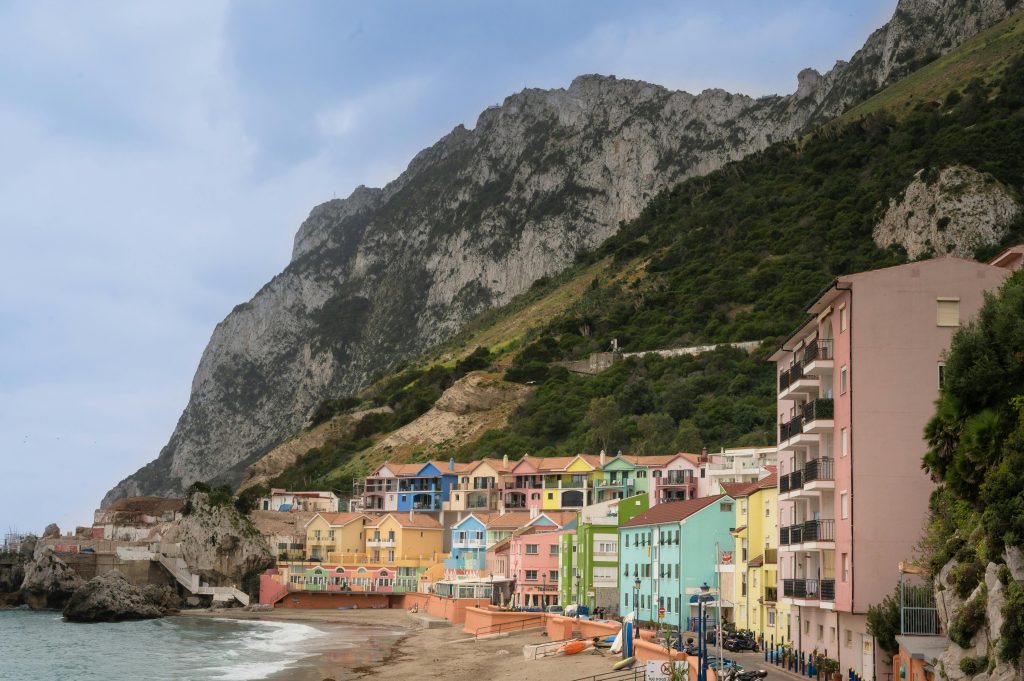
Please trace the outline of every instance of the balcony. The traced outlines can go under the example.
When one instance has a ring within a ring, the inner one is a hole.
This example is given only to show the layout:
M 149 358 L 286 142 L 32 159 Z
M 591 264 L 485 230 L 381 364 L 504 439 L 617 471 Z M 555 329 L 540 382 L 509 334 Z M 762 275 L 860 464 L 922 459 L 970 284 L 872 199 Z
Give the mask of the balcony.
M 366 543 L 368 547 L 392 548 L 395 547 L 396 543 L 394 538 L 375 538 L 371 539 L 367 539 Z
M 801 395 L 810 396 L 818 394 L 820 382 L 818 376 L 805 374 L 801 363 L 795 363 L 787 370 L 779 374 L 778 385 L 778 395 L 780 399 L 793 398 Z
M 486 542 L 482 539 L 465 539 L 461 540 L 455 540 L 452 544 L 453 548 L 460 549 L 479 549 L 481 550 L 486 549 Z
M 799 600 L 831 602 L 835 600 L 835 579 L 783 579 L 783 597 Z
M 832 398 L 819 398 L 806 403 L 802 409 L 802 432 L 812 434 L 820 434 L 833 431 L 834 425 L 834 403 Z
M 780 545 L 791 546 L 806 543 L 834 542 L 834 519 L 820 519 L 818 520 L 811 520 L 786 527 L 780 528 Z
M 809 460 L 802 469 L 779 477 L 779 494 L 790 494 L 789 499 L 801 496 L 814 496 L 810 494 L 825 490 L 834 489 L 834 460 L 828 457 Z M 800 494 L 801 490 L 807 494 Z
M 833 348 L 831 339 L 817 339 L 806 346 L 801 356 L 801 362 L 804 374 L 820 376 L 830 374 L 833 370 Z
M 777 602 L 778 596 L 778 587 L 764 587 L 764 595 L 759 601 L 765 604 L 773 604 Z

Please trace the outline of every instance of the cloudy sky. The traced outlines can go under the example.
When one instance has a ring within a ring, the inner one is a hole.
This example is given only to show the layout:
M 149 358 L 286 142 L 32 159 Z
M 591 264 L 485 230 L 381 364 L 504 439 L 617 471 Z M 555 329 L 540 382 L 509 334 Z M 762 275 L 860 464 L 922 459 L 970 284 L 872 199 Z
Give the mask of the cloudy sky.
M 714 86 L 755 95 L 793 92 L 799 68 L 828 69 L 837 59 L 846 58 L 891 15 L 896 0 L 690 0 L 671 2 L 564 1 L 484 2 L 221 2 L 61 2 L 0 0 L 0 529 L 38 530 L 53 520 L 66 529 L 91 522 L 91 512 L 107 488 L 153 458 L 165 443 L 188 397 L 192 375 L 214 325 L 287 263 L 295 229 L 316 202 L 347 195 L 357 184 L 380 185 L 394 178 L 415 153 L 460 123 L 472 127 L 480 110 L 525 87 L 563 88 L 579 73 L 599 73 L 641 79 L 695 92 Z

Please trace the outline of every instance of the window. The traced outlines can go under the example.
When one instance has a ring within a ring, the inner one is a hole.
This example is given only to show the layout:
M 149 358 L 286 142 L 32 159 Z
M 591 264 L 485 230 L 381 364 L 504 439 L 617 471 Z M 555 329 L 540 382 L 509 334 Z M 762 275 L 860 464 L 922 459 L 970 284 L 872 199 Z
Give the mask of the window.
M 538 555 L 538 545 L 534 544 L 526 544 L 526 555 Z
M 321 531 L 319 530 L 315 530 L 314 533 L 314 537 L 316 540 L 320 540 L 321 536 Z
M 537 570 L 525 570 L 525 579 L 528 581 L 536 581 L 538 573 Z
M 939 362 L 937 369 L 937 385 L 938 389 L 942 390 L 944 386 L 945 362 Z
M 740 503 L 740 513 L 745 516 L 747 513 L 747 501 L 745 500 L 741 500 Z
M 743 563 L 747 562 L 748 558 L 748 539 L 743 537 L 741 548 L 741 559 Z
M 841 562 L 842 582 L 849 582 L 849 572 L 850 568 L 849 563 L 849 555 L 846 553 L 841 553 Z
M 841 428 L 841 456 L 844 457 L 848 455 L 848 445 L 849 441 L 847 428 Z
M 844 333 L 847 329 L 848 323 L 847 308 L 845 304 L 840 306 L 839 311 L 840 331 Z
M 554 494 L 550 492 L 548 493 L 547 494 L 547 499 L 549 500 L 553 500 L 554 496 Z
M 776 618 L 776 611 L 770 607 L 767 611 L 767 623 L 769 627 L 774 627 Z
M 627 577 L 629 576 L 629 565 L 627 564 L 624 565 L 624 570 L 623 575 Z
M 810 633 L 810 621 L 806 619 L 804 621 L 804 633 L 809 635 Z
M 937 326 L 944 327 L 956 327 L 960 326 L 959 306 L 959 298 L 937 298 Z
M 550 548 L 549 555 L 557 556 L 559 553 L 559 547 L 557 544 L 553 544 L 548 548 Z
M 733 510 L 733 504 L 730 502 L 724 502 L 720 504 L 720 512 L 726 512 L 731 513 Z
M 849 516 L 849 497 L 848 492 L 842 491 L 840 495 L 841 518 L 846 520 Z
M 819 624 L 817 628 L 818 632 L 818 640 L 822 640 L 824 636 L 824 626 L 820 624 Z
M 853 638 L 852 631 L 853 630 L 847 629 L 845 631 L 845 646 L 851 646 Z
M 629 548 L 630 544 L 630 536 L 627 532 L 624 536 L 625 536 L 625 547 Z
M 532 493 L 531 495 L 531 499 L 534 500 L 539 500 L 540 498 L 540 494 L 538 493 Z
M 769 517 L 771 512 L 771 505 L 770 501 L 766 500 L 765 503 L 765 509 L 764 507 L 765 513 L 765 517 Z
M 389 550 L 387 553 L 389 563 L 393 563 L 395 559 L 395 554 L 394 550 Z
M 836 639 L 836 629 L 834 626 L 830 626 L 829 644 L 830 643 L 835 643 Z
M 549 579 L 552 581 L 557 581 L 559 577 L 559 572 L 556 570 L 553 570 L 549 571 Z
M 328 533 L 328 539 L 333 541 L 335 538 L 335 530 L 329 530 Z
M 840 395 L 845 394 L 847 391 L 848 383 L 847 366 L 843 365 L 840 369 Z
M 663 477 L 663 472 L 660 470 L 655 469 L 652 473 L 652 477 L 655 478 L 659 478 Z

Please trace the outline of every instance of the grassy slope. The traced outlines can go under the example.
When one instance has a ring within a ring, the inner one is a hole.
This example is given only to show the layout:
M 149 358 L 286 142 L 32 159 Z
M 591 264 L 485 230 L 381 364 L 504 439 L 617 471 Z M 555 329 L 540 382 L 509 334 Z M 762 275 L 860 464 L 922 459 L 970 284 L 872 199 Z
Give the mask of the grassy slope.
M 972 38 L 958 49 L 943 56 L 928 64 L 846 112 L 832 123 L 844 124 L 884 109 L 898 116 L 907 113 L 920 103 L 938 100 L 942 101 L 949 91 L 961 90 L 976 77 L 988 82 L 998 76 L 1014 57 L 1024 52 L 1024 12 L 1019 12 Z

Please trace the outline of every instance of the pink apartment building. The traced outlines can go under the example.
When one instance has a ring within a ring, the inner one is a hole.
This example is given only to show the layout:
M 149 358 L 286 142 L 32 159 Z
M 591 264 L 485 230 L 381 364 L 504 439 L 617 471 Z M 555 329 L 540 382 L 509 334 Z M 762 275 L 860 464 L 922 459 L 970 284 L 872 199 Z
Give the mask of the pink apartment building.
M 920 465 L 925 449 L 922 430 L 932 414 L 943 375 L 943 355 L 958 327 L 973 318 L 983 303 L 983 293 L 997 289 L 1011 272 L 1005 267 L 946 257 L 840 277 L 829 286 L 807 310 L 814 317 L 787 339 L 771 358 L 778 366 L 779 563 L 780 595 L 791 606 L 787 640 L 798 650 L 823 652 L 840 661 L 840 670 L 854 669 L 867 681 L 889 679 L 888 661 L 866 629 L 866 610 L 893 591 L 898 561 L 912 557 L 914 546 L 922 535 L 932 484 Z
M 514 583 L 511 599 L 513 605 L 523 607 L 544 607 L 559 603 L 559 556 L 562 532 L 575 530 L 576 513 L 564 511 L 556 511 L 542 514 L 530 522 L 527 526 L 510 537 L 508 547 L 508 576 Z

